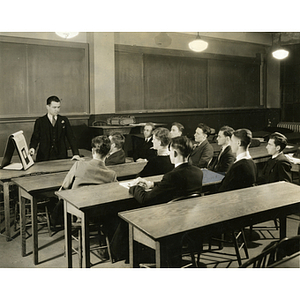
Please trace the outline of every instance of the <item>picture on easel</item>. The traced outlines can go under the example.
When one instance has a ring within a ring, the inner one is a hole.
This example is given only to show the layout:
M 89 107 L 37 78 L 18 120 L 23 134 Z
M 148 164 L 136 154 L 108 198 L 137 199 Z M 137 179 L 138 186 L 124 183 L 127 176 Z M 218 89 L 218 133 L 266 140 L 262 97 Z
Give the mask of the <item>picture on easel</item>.
M 28 152 L 28 148 L 24 135 L 23 136 L 23 131 L 19 131 L 9 136 L 5 150 L 3 158 L 1 165 L 1 169 L 14 170 L 26 170 L 34 164 L 34 162 L 31 156 Z M 21 162 L 19 163 L 11 163 L 11 160 L 13 156 L 14 152 L 15 148 L 16 149 Z

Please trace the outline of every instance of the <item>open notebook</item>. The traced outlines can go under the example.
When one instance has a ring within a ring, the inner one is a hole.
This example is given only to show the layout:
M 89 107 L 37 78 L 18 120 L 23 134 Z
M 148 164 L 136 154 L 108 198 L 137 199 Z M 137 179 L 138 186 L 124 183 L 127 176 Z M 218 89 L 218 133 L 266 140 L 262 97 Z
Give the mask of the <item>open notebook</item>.
M 28 153 L 28 147 L 25 138 L 23 134 L 23 131 L 19 131 L 9 136 L 7 142 L 4 154 L 1 165 L 1 169 L 14 170 L 22 170 L 22 169 L 26 170 L 34 164 L 34 162 L 32 158 Z M 11 163 L 11 161 L 15 148 L 17 151 L 18 155 L 20 159 L 20 163 Z

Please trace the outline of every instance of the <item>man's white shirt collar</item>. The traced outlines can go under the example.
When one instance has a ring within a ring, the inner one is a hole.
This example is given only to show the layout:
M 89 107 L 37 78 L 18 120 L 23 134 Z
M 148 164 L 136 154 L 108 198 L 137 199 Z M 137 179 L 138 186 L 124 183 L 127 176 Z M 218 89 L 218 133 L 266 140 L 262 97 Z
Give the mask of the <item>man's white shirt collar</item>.
M 280 152 L 278 153 L 273 155 L 272 158 L 273 159 L 274 159 L 279 156 L 282 152 Z
M 249 151 L 244 151 L 246 152 L 243 152 L 238 155 L 237 156 L 235 162 L 235 163 L 240 160 L 243 159 L 251 159 L 251 157 Z

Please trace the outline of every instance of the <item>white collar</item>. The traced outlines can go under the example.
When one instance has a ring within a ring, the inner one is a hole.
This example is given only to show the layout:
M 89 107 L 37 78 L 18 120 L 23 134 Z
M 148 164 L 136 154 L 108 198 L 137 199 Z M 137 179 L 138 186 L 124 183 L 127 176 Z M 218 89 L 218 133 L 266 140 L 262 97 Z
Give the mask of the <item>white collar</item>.
M 175 168 L 182 164 L 187 163 L 187 161 L 183 161 L 185 162 L 180 162 L 174 165 L 174 169 Z
M 221 147 L 221 152 L 222 152 L 229 146 L 231 145 L 228 144 L 226 145 Z
M 237 155 L 236 159 L 235 163 L 236 162 L 243 159 L 251 159 L 251 157 L 249 152 L 248 150 L 244 152 L 243 152 L 238 155 Z
M 274 159 L 280 155 L 281 154 L 283 153 L 281 152 L 278 153 L 273 155 L 272 158 L 273 159 Z
M 54 116 L 48 113 L 47 114 L 48 118 L 52 123 L 52 119 L 57 120 L 57 116 Z
M 157 151 L 157 156 L 169 156 L 170 153 L 167 147 L 163 148 L 159 148 Z

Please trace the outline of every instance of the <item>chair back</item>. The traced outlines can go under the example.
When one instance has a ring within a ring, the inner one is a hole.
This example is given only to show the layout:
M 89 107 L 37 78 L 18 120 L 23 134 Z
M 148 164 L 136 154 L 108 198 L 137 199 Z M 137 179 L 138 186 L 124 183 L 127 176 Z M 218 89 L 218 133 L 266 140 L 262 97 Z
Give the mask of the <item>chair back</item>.
M 285 238 L 280 241 L 271 242 L 270 244 L 266 246 L 260 254 L 250 259 L 246 262 L 239 267 L 241 268 L 251 267 L 256 268 L 264 268 L 269 266 L 281 260 L 287 256 L 289 256 L 299 251 L 300 251 L 300 236 L 299 235 L 289 238 Z
M 187 199 L 195 197 L 197 197 L 202 196 L 198 193 L 195 193 L 191 194 L 185 196 L 181 196 L 176 198 L 169 201 L 168 203 L 172 203 L 180 200 Z

